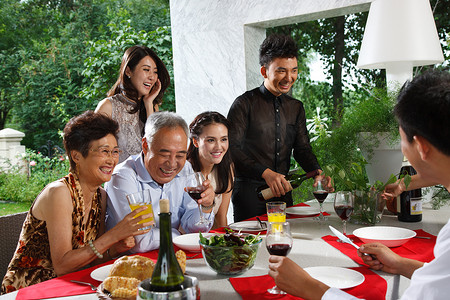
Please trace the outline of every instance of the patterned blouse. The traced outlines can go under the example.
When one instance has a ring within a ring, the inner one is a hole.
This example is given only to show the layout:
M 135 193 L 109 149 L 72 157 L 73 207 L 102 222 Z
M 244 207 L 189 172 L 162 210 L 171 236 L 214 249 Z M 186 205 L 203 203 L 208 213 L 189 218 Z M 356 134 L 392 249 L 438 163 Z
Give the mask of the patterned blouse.
M 119 164 L 132 155 L 140 153 L 142 149 L 142 135 L 144 124 L 139 118 L 139 113 L 130 114 L 129 112 L 133 107 L 133 102 L 120 94 L 117 94 L 108 98 L 112 105 L 112 111 L 111 118 L 119 123 L 118 141 L 118 145 L 122 152 L 119 157 Z
M 10 263 L 6 274 L 3 280 L 1 290 L 2 294 L 10 292 L 44 281 L 57 277 L 52 264 L 46 222 L 35 218 L 31 213 L 34 202 L 24 222 L 16 251 Z M 88 221 L 84 222 L 85 217 L 84 212 L 84 200 L 80 184 L 76 175 L 70 173 L 58 181 L 64 182 L 69 189 L 71 194 L 73 204 L 72 221 L 73 226 L 72 243 L 73 249 L 78 249 L 84 247 L 88 241 L 96 239 L 100 228 L 102 210 L 100 188 L 94 195 L 92 201 L 92 207 L 87 217 Z

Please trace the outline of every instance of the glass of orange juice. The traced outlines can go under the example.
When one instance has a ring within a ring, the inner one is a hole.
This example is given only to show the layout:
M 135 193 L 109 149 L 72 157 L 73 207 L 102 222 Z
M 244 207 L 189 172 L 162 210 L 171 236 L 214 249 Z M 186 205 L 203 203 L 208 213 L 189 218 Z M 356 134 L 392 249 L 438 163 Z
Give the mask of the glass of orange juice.
M 286 207 L 286 203 L 284 202 L 279 201 L 275 202 L 267 202 L 266 204 L 268 220 L 269 223 L 282 223 L 286 222 L 286 211 L 285 213 Z
M 138 208 L 144 206 L 148 207 L 142 212 L 138 213 L 135 217 L 135 218 L 142 215 L 147 214 L 151 214 L 152 216 L 137 223 L 141 224 L 147 222 L 152 222 L 152 226 L 154 225 L 154 221 L 152 205 L 150 190 L 146 189 L 141 191 L 134 193 L 126 195 L 131 211 L 133 211 Z M 141 230 L 149 229 L 152 227 L 151 226 L 147 226 L 140 229 Z

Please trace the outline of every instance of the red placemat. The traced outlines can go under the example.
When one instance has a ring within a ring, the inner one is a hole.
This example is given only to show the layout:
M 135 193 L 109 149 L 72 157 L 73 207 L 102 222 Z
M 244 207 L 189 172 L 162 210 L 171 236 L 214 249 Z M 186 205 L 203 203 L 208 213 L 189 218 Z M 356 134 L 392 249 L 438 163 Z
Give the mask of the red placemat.
M 422 230 L 415 230 L 418 236 L 426 237 L 430 237 L 430 239 L 413 238 L 404 244 L 398 247 L 391 248 L 392 251 L 403 257 L 418 260 L 424 262 L 429 262 L 434 259 L 434 255 L 433 251 L 436 241 L 436 236 L 430 234 Z M 337 242 L 338 237 L 328 235 L 321 238 L 359 264 L 364 265 L 363 261 L 357 254 L 357 250 L 352 246 L 346 243 Z M 348 237 L 352 239 L 354 243 L 360 246 L 364 243 L 355 236 L 353 235 L 348 235 Z
M 70 282 L 70 280 L 76 280 L 90 283 L 97 286 L 101 283 L 90 276 L 92 271 L 102 266 L 115 262 L 112 259 L 111 261 L 89 268 L 52 279 L 44 282 L 20 289 L 16 297 L 16 300 L 30 300 L 78 295 L 85 294 L 94 293 L 89 286 Z M 158 255 L 158 250 L 153 250 L 148 252 L 135 254 L 149 258 L 156 262 Z M 201 252 L 195 252 L 185 251 L 187 259 L 193 258 L 197 259 L 202 257 Z M 174 246 L 174 251 L 179 251 L 178 247 Z M 197 254 L 198 256 L 192 257 Z
M 268 293 L 267 290 L 275 285 L 274 280 L 268 275 L 264 275 L 262 276 L 229 278 L 230 282 L 235 289 L 241 296 L 245 300 L 251 300 L 256 299 L 260 300 L 269 299 L 302 299 L 288 294 L 286 295 L 273 295 Z M 361 284 L 355 287 L 344 290 L 354 296 L 359 298 L 363 298 L 367 300 L 375 300 L 386 299 L 387 284 L 384 279 L 372 271 L 365 267 L 356 267 L 351 269 L 355 270 L 364 275 L 365 281 Z

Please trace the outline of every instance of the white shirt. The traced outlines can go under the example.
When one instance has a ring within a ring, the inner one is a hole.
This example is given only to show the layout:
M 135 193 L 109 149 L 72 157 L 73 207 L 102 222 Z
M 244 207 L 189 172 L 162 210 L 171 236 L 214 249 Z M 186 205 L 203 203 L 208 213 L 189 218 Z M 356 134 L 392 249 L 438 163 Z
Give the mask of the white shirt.
M 146 234 L 135 236 L 136 242 L 136 246 L 130 251 L 131 253 L 146 252 L 159 248 L 160 241 L 159 226 L 159 200 L 164 198 L 170 200 L 170 210 L 172 214 L 171 221 L 173 237 L 181 234 L 177 229 L 181 226 L 186 233 L 196 232 L 200 229 L 194 225 L 199 221 L 200 216 L 197 203 L 183 190 L 186 185 L 186 175 L 193 172 L 191 164 L 186 161 L 185 165 L 172 181 L 161 186 L 153 180 L 144 165 L 142 153 L 140 154 L 131 156 L 126 160 L 115 168 L 111 180 L 105 184 L 105 188 L 108 194 L 107 207 L 107 218 L 106 223 L 107 229 L 111 229 L 128 214 L 132 211 L 131 210 L 126 199 L 126 195 L 146 189 L 150 189 L 155 225 L 151 231 Z M 208 217 L 213 221 L 214 215 Z
M 450 219 L 445 226 L 440 231 L 437 237 L 434 253 L 435 258 L 429 263 L 424 264 L 424 266 L 416 270 L 411 277 L 410 285 L 405 291 L 400 300 L 425 299 L 450 299 Z M 334 288 L 331 288 L 323 295 L 322 300 L 343 300 L 358 299 L 344 292 Z

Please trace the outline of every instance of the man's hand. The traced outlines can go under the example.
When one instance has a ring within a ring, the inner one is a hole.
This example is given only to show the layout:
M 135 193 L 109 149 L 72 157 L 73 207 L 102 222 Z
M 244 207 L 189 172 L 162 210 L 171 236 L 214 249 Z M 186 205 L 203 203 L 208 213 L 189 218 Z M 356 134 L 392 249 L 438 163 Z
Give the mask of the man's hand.
M 290 259 L 286 257 L 271 255 L 269 258 L 269 275 L 274 279 L 277 286 L 282 290 L 292 295 L 307 299 L 320 299 L 329 287 L 320 281 L 314 279 L 298 265 Z
M 384 245 L 380 243 L 371 243 L 362 245 L 358 251 L 358 255 L 362 258 L 365 263 L 375 270 L 382 270 L 382 271 L 394 274 L 399 274 L 404 276 L 410 278 L 415 270 L 423 266 L 423 263 L 415 260 L 403 258 L 395 253 L 390 249 Z M 373 256 L 363 255 L 363 253 L 371 254 Z M 375 260 L 372 256 L 376 257 Z
M 274 196 L 275 197 L 279 197 L 286 194 L 288 192 L 292 190 L 290 183 L 286 180 L 284 175 L 273 171 L 269 169 L 267 169 L 263 172 L 262 177 L 266 182 L 266 183 L 271 189 Z

